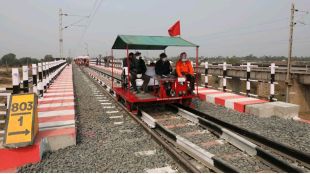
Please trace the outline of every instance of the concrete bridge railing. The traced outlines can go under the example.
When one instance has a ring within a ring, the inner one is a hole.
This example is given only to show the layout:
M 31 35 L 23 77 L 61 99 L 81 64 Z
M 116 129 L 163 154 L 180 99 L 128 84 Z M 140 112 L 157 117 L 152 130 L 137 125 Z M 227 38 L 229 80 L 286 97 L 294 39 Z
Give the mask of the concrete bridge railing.
M 224 72 L 223 68 L 223 64 L 211 65 L 213 64 L 208 64 L 208 76 L 210 79 L 215 78 L 219 80 L 218 84 L 221 89 L 226 90 L 230 90 L 236 93 L 256 97 L 272 100 L 286 101 L 285 100 L 286 95 L 285 86 L 287 67 L 274 66 L 274 75 L 271 75 L 271 66 L 267 67 L 259 67 L 256 65 L 251 65 L 250 69 L 250 73 L 247 72 L 248 68 L 246 65 L 240 66 L 234 66 L 227 64 L 225 74 L 226 78 L 223 78 Z M 301 112 L 306 112 L 310 111 L 310 67 L 294 67 L 294 65 L 291 69 L 291 79 L 292 83 L 290 87 L 290 90 L 288 98 L 290 103 L 299 104 Z M 204 82 L 205 76 L 205 61 L 198 67 L 197 71 L 200 76 Z M 121 59 L 114 59 L 114 68 L 121 69 Z M 100 66 L 100 62 L 92 61 L 91 64 L 98 65 Z M 112 66 L 111 61 L 108 65 L 104 65 L 101 61 L 101 66 Z M 230 89 L 226 88 L 227 85 Z M 222 89 L 224 85 L 225 89 Z
M 6 117 L 8 112 L 10 100 L 10 96 L 13 94 L 28 93 L 35 93 L 42 97 L 44 93 L 52 82 L 60 73 L 65 66 L 66 62 L 65 60 L 57 60 L 59 61 L 44 62 L 36 64 L 32 64 L 31 69 L 27 66 L 22 66 L 22 79 L 21 81 L 18 68 L 12 68 L 12 87 L 4 88 L 0 88 L 0 141 L 2 141 L 4 134 L 4 130 L 6 121 Z M 30 71 L 32 75 L 32 78 L 29 77 Z

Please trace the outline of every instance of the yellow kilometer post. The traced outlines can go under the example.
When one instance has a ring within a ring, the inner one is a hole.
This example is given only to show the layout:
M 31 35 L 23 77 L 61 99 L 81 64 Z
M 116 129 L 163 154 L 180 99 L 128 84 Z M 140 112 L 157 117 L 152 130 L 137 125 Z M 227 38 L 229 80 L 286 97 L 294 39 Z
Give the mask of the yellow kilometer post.
M 36 135 L 38 131 L 38 125 L 37 102 L 37 96 L 32 93 L 28 94 L 22 94 L 12 95 L 10 102 L 8 115 L 6 121 L 4 144 L 5 147 L 14 148 L 27 146 L 33 144 Z

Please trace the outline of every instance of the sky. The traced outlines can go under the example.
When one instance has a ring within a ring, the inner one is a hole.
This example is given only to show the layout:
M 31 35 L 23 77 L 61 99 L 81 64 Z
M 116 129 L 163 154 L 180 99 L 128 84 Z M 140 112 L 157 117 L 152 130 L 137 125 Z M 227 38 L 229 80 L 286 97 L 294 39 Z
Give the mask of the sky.
M 168 36 L 167 29 L 179 19 L 181 23 L 181 37 L 200 46 L 199 56 L 245 56 L 251 54 L 258 56 L 287 56 L 288 52 L 289 25 L 291 4 L 293 0 L 0 0 L 0 56 L 9 53 L 15 53 L 18 58 L 28 56 L 42 59 L 46 54 L 51 54 L 55 57 L 59 57 L 59 9 L 71 16 L 63 16 L 63 26 L 69 26 L 63 30 L 64 50 L 64 56 L 75 56 L 87 54 L 87 45 L 90 56 L 107 55 L 111 54 L 111 48 L 118 34 L 143 35 L 159 35 Z M 298 11 L 295 16 L 294 39 L 293 56 L 310 56 L 310 4 L 310 0 L 295 0 L 295 6 Z M 167 49 L 168 56 L 175 56 L 186 50 L 191 57 L 196 53 L 194 49 L 172 47 Z M 142 51 L 143 55 L 149 57 L 157 57 L 161 51 Z M 125 51 L 114 51 L 115 58 L 125 56 Z M 79 26 L 70 26 L 74 23 Z

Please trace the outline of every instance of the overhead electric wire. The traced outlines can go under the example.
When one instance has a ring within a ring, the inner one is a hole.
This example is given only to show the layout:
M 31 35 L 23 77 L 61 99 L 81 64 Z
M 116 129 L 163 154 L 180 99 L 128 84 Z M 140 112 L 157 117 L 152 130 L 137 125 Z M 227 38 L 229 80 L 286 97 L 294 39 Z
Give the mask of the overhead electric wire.
M 75 49 L 77 49 L 80 45 L 84 39 L 85 36 L 89 27 L 98 11 L 103 1 L 104 0 L 96 0 L 89 15 L 88 21 L 85 28 L 84 29 L 81 36 Z
M 86 25 L 83 27 L 85 27 L 83 31 L 82 32 L 82 33 L 77 43 L 77 44 L 74 49 L 71 50 L 73 50 L 73 54 L 75 54 L 77 50 L 77 49 L 81 43 L 81 42 L 83 39 L 86 31 L 88 27 L 89 21 L 88 21 Z M 90 12 L 88 16 L 88 20 L 90 20 L 90 16 L 91 17 L 93 13 L 96 8 L 98 0 L 95 0 L 92 7 Z
M 250 34 L 261 33 L 277 30 L 278 31 L 282 30 L 287 29 L 287 26 L 279 26 L 281 27 L 271 28 L 263 29 L 259 30 L 249 31 L 241 31 L 237 33 L 233 34 L 228 34 L 217 36 L 215 36 L 207 38 L 203 37 L 195 40 L 202 40 L 208 42 L 212 42 L 213 40 L 225 38 L 229 38 L 248 35 Z
M 72 26 L 78 26 L 76 24 L 80 23 L 82 21 L 86 19 L 84 18 L 82 18 L 78 20 L 77 21 L 70 24 L 65 27 Z M 88 16 L 86 17 L 88 18 L 90 17 Z M 83 16 L 85 17 L 87 16 Z M 85 24 L 84 26 L 86 26 Z M 82 16 L 81 15 L 81 17 L 82 17 Z
M 86 16 L 78 15 L 67 14 L 66 16 L 77 17 L 84 17 Z
M 229 29 L 224 31 L 218 32 L 213 33 L 205 34 L 194 36 L 192 37 L 198 37 L 202 38 L 202 37 L 204 38 L 213 37 L 213 36 L 226 34 L 226 35 L 230 33 L 239 32 L 241 30 L 247 29 L 260 26 L 272 24 L 284 21 L 290 19 L 286 17 L 287 18 L 281 18 L 269 21 L 263 22 L 264 23 L 260 23 L 253 25 L 248 25 L 235 28 Z

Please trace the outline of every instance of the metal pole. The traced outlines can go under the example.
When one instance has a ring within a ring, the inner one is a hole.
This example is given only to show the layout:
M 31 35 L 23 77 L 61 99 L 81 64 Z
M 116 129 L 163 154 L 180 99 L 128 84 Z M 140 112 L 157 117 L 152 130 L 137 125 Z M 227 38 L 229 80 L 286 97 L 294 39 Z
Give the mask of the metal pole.
M 196 79 L 195 77 L 196 81 L 195 79 L 196 83 L 196 89 L 197 87 L 196 91 L 196 95 L 198 95 L 198 77 L 197 79 L 198 75 L 198 52 L 199 50 L 198 49 L 200 48 L 196 47 L 196 69 L 195 67 L 196 71 Z
M 112 63 L 112 79 L 111 77 L 112 81 L 112 92 L 114 88 L 114 83 L 113 85 L 114 79 L 114 62 L 113 49 L 111 49 Z
M 294 3 L 292 3 L 291 8 L 291 17 L 290 24 L 289 41 L 289 46 L 288 57 L 287 66 L 286 83 L 286 102 L 289 102 L 289 93 L 290 89 L 289 89 L 291 85 L 291 62 L 292 52 L 293 36 L 293 29 L 295 24 L 294 21 L 294 14 L 295 10 Z
M 59 49 L 60 59 L 62 59 L 63 55 L 63 35 L 62 30 L 63 32 L 62 21 L 62 14 L 63 16 L 62 11 L 62 10 L 60 7 L 59 12 Z
M 127 66 L 128 80 L 128 90 L 130 90 L 130 74 L 129 76 L 130 72 L 130 65 L 129 56 L 128 49 L 128 45 L 126 45 L 126 49 L 127 59 Z M 126 74 L 126 71 L 125 72 Z

